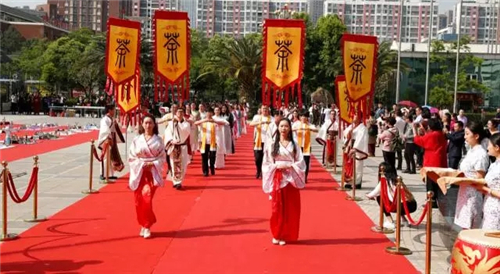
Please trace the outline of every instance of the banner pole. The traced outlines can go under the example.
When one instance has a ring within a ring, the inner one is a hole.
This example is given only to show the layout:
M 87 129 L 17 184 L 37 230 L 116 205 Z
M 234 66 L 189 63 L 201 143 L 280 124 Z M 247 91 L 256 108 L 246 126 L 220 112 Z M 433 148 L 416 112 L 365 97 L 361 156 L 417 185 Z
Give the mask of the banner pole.
M 40 218 L 38 216 L 38 178 L 37 180 L 34 184 L 34 188 L 33 207 L 33 218 L 31 219 L 23 220 L 26 222 L 40 222 L 48 220 L 44 217 Z M 37 156 L 35 156 L 33 157 L 34 161 L 34 168 L 38 168 L 38 163 L 39 157 Z

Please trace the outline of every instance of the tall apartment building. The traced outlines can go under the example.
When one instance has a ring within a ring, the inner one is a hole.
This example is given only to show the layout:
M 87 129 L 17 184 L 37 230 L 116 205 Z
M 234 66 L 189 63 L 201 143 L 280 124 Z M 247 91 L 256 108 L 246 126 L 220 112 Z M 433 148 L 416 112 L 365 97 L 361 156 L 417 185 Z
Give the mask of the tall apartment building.
M 325 0 L 325 14 L 337 14 L 343 21 L 350 33 L 377 36 L 380 41 L 398 41 L 400 26 L 400 1 L 396 0 L 362 1 L 350 0 Z M 402 15 L 403 22 L 401 32 L 401 42 L 418 43 L 428 40 L 429 32 L 429 28 L 432 28 L 432 33 L 432 37 L 436 37 L 438 29 L 438 6 L 436 2 L 434 4 L 434 18 L 432 27 L 430 26 L 430 0 L 410 0 L 404 2 Z
M 439 30 L 447 28 L 448 24 L 449 24 L 448 20 L 448 16 L 443 14 L 440 14 L 438 17 L 438 30 Z
M 216 34 L 228 35 L 232 35 L 236 37 L 242 36 L 251 33 L 261 32 L 264 19 L 277 17 L 273 13 L 287 5 L 289 9 L 298 12 L 307 12 L 309 0 L 215 0 L 198 0 L 196 23 L 197 29 L 203 32 L 210 37 Z
M 106 26 L 108 18 L 111 17 L 123 18 L 131 13 L 132 2 L 129 0 L 64 0 L 64 16 L 69 25 L 69 29 L 73 30 L 85 27 L 93 30 L 97 32 L 101 32 L 106 31 Z M 51 2 L 62 2 L 60 1 L 48 1 Z
M 474 1 L 463 1 L 461 12 L 459 5 L 455 5 L 455 20 L 460 25 L 461 35 L 468 35 L 471 39 L 472 43 L 485 44 L 496 44 L 500 43 L 500 23 L 499 19 L 500 9 L 500 4 L 498 0 L 478 0 Z
M 313 24 L 316 24 L 319 18 L 323 16 L 324 10 L 324 6 L 325 0 L 309 0 L 307 1 L 308 7 L 307 13 L 309 14 L 309 18 Z
M 196 28 L 196 16 L 197 0 L 131 0 L 132 4 L 132 9 L 131 16 L 126 17 L 132 20 L 140 21 L 142 25 L 142 32 L 145 37 L 150 38 L 152 37 L 152 29 L 153 17 L 156 10 L 162 10 L 183 11 L 187 12 L 190 19 L 190 23 L 192 28 Z

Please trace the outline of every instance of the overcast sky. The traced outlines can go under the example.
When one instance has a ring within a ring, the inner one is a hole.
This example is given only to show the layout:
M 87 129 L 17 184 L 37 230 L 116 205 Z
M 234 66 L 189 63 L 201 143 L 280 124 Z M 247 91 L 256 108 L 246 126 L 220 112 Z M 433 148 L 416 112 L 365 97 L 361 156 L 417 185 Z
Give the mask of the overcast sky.
M 33 7 L 34 9 L 37 4 L 42 4 L 46 3 L 46 1 L 40 0 L 0 0 L 1 3 L 6 5 L 15 7 L 16 6 L 23 7 L 21 6 L 29 5 L 32 9 Z M 453 9 L 454 4 L 458 2 L 458 0 L 438 0 L 439 6 L 439 12 L 440 14 L 444 14 L 447 10 Z

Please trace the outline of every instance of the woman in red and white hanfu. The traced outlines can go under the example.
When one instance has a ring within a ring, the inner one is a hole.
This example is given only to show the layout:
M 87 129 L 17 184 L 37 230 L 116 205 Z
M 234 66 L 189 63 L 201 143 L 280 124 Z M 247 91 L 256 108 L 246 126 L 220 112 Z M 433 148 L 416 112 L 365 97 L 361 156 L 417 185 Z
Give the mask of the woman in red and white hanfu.
M 151 237 L 150 227 L 157 221 L 153 211 L 152 202 L 155 192 L 158 186 L 164 186 L 164 181 L 162 175 L 166 157 L 165 154 L 165 147 L 162 138 L 158 136 L 158 127 L 153 116 L 149 114 L 142 118 L 142 123 L 139 127 L 139 136 L 135 137 L 129 150 L 130 177 L 129 182 L 130 189 L 134 191 L 136 211 L 138 222 L 141 226 L 140 236 L 147 238 Z
M 293 128 L 289 119 L 283 119 L 279 122 L 278 129 L 280 134 L 276 136 L 274 142 L 266 144 L 264 151 L 264 156 L 262 168 L 263 177 L 263 191 L 268 194 L 271 194 L 272 208 L 272 214 L 270 222 L 271 230 L 273 236 L 272 243 L 275 244 L 285 245 L 287 241 L 294 241 L 298 240 L 301 206 L 299 189 L 305 188 L 305 175 L 306 165 L 304 161 L 300 146 L 294 142 L 291 128 Z

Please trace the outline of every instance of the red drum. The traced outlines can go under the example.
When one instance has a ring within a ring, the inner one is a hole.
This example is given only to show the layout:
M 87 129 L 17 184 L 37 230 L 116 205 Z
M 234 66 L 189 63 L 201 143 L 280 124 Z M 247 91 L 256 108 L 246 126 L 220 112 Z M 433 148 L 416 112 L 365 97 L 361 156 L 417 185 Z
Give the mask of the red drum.
M 451 264 L 452 268 L 450 273 L 455 274 L 467 274 L 471 273 L 491 274 L 500 273 L 500 232 L 492 232 L 488 233 L 481 229 L 473 229 L 471 230 L 464 230 L 460 232 L 453 247 L 452 253 Z

